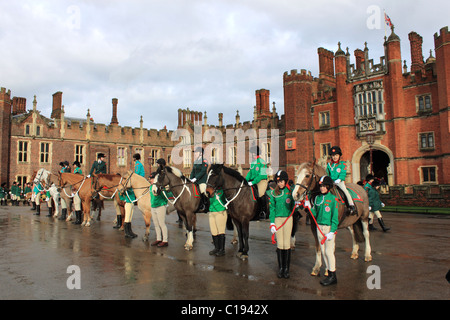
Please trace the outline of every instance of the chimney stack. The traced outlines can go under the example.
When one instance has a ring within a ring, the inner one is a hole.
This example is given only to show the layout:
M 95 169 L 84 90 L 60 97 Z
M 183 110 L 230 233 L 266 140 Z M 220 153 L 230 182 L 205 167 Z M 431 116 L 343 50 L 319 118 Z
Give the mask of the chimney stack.
M 52 109 L 51 118 L 55 119 L 60 119 L 61 114 L 62 100 L 62 92 L 59 91 L 53 94 L 53 104 Z
M 420 35 L 415 32 L 411 32 L 408 36 L 410 41 L 411 53 L 411 73 L 422 70 L 424 66 L 424 61 L 422 51 L 422 47 L 423 39 Z
M 111 123 L 109 124 L 113 124 L 118 125 L 117 113 L 117 109 L 118 99 L 113 97 L 112 102 L 113 109 Z

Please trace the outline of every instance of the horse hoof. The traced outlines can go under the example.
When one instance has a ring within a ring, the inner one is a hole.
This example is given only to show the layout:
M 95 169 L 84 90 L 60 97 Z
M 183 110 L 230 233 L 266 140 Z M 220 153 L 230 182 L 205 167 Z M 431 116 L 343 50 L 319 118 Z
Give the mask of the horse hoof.
M 320 276 L 320 271 L 315 270 L 313 269 L 310 275 L 313 276 Z
M 365 258 L 365 262 L 369 262 L 372 261 L 372 256 L 366 256 Z
M 351 257 L 351 259 L 355 260 L 358 259 L 358 254 L 352 254 Z
M 148 242 L 149 241 L 149 237 L 147 236 L 145 236 L 142 238 L 143 242 Z
M 248 259 L 248 255 L 244 254 L 243 253 L 240 257 L 241 260 L 244 261 Z

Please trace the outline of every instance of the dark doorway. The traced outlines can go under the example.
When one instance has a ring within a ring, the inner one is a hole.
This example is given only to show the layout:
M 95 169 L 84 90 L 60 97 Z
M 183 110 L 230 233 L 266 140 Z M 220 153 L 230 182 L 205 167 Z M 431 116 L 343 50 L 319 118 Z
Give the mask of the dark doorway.
M 385 152 L 378 150 L 372 150 L 373 173 L 375 177 L 380 178 L 378 179 L 384 178 L 384 181 L 388 181 L 387 167 L 389 166 L 390 162 L 389 156 Z M 361 180 L 364 180 L 366 176 L 370 173 L 370 166 L 369 168 L 370 160 L 370 151 L 366 151 L 361 158 L 360 163 L 360 172 Z

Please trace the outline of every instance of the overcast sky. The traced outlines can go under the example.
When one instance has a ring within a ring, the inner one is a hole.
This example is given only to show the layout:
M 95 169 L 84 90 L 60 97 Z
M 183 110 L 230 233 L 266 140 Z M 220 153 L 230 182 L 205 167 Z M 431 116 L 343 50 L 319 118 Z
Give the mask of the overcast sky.
M 235 123 L 236 109 L 240 113 L 241 121 L 252 121 L 256 90 L 263 88 L 270 90 L 270 103 L 275 102 L 278 114 L 283 114 L 283 73 L 295 69 L 306 69 L 318 76 L 318 63 L 317 48 L 322 47 L 336 52 L 339 40 L 344 51 L 348 46 L 354 63 L 353 51 L 358 48 L 364 49 L 364 41 L 368 43 L 369 55 L 377 64 L 384 53 L 383 44 L 385 33 L 383 10 L 389 15 L 395 26 L 395 32 L 401 39 L 402 58 L 410 68 L 409 32 L 415 31 L 423 37 L 423 59 L 428 58 L 430 49 L 434 49 L 434 34 L 449 24 L 450 0 L 381 1 L 373 0 L 308 1 L 298 0 L 106 0 L 72 1 L 0 0 L 1 9 L 0 14 L 0 86 L 11 90 L 13 96 L 26 97 L 28 109 L 32 109 L 33 95 L 37 96 L 38 108 L 44 116 L 50 117 L 53 93 L 62 90 L 66 116 L 85 118 L 88 108 L 95 122 L 109 124 L 112 116 L 112 98 L 118 98 L 118 119 L 121 126 L 139 127 L 139 119 L 142 114 L 145 128 L 162 129 L 166 124 L 168 129 L 176 129 L 178 108 L 207 112 L 208 124 L 218 124 L 218 112 L 224 112 L 224 124 Z

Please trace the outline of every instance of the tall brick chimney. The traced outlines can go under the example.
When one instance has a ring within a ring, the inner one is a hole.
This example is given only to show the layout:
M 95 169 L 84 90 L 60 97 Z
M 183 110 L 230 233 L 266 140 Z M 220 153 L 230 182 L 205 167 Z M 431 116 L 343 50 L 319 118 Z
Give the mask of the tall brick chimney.
M 112 102 L 113 109 L 111 123 L 109 124 L 118 124 L 117 113 L 117 109 L 118 99 L 113 97 Z
M 321 47 L 319 49 L 318 47 L 319 65 L 319 78 L 332 77 L 334 77 L 334 54 L 333 52 L 328 50 Z
M 258 117 L 258 119 L 265 118 L 269 118 L 271 115 L 269 97 L 270 99 L 270 91 L 265 89 L 259 89 L 261 90 L 256 90 L 255 95 L 256 93 L 256 109 Z
M 14 115 L 26 113 L 26 98 L 18 97 L 14 97 L 12 101 L 13 104 L 12 109 L 12 115 Z
M 422 47 L 423 39 L 420 35 L 415 32 L 411 32 L 408 36 L 410 41 L 411 53 L 411 73 L 414 73 L 415 71 L 422 70 L 424 66 L 424 61 L 422 51 Z
M 62 103 L 62 92 L 59 91 L 53 94 L 53 104 L 52 109 L 51 118 L 55 119 L 60 119 L 61 115 Z

